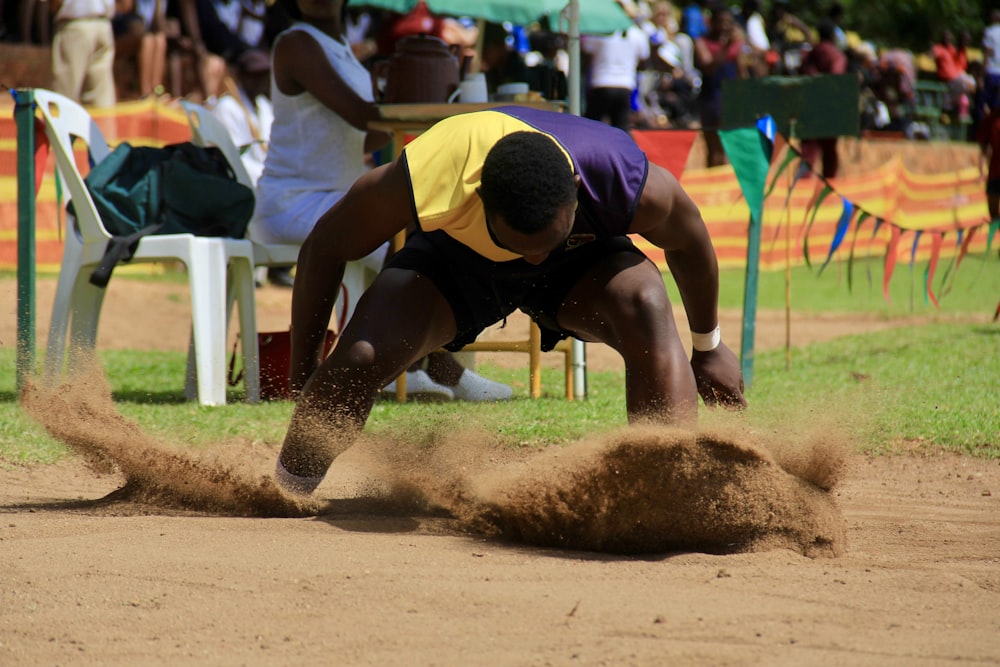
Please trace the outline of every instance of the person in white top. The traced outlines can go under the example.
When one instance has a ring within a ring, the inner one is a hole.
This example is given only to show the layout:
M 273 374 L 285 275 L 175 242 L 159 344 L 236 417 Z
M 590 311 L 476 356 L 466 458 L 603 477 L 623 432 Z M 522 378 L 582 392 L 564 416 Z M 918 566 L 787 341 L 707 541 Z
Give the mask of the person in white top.
M 117 101 L 113 71 L 115 44 L 111 20 L 115 13 L 114 0 L 53 0 L 51 7 L 54 19 L 52 50 L 52 86 L 53 90 L 82 104 L 97 107 L 113 107 Z
M 367 130 L 369 123 L 382 116 L 375 102 L 371 74 L 357 59 L 346 37 L 346 0 L 296 0 L 301 18 L 276 37 L 272 52 L 271 100 L 274 112 L 267 155 L 257 190 L 257 203 L 254 216 L 255 233 L 265 243 L 302 244 L 320 218 L 343 197 L 359 177 L 368 170 L 365 155 L 389 143 L 389 134 Z M 493 400 L 512 396 L 510 387 L 487 380 L 460 366 L 450 353 L 435 353 L 429 361 L 429 373 L 419 369 L 406 374 L 409 394 L 427 394 L 446 399 Z M 385 244 L 356 259 L 375 272 L 381 270 L 389 244 Z
M 582 38 L 581 49 L 591 57 L 585 115 L 588 118 L 605 122 L 627 131 L 631 129 L 632 97 L 637 85 L 637 73 L 640 63 L 650 57 L 650 44 L 648 36 L 636 25 L 632 25 L 624 32 L 619 31 L 607 36 L 586 35 Z
M 240 55 L 235 66 L 235 78 L 225 80 L 225 93 L 217 100 L 211 112 L 226 127 L 236 146 L 240 148 L 242 161 L 251 180 L 257 184 L 263 171 L 274 114 L 269 97 L 270 89 L 270 63 L 268 53 L 258 49 L 251 49 Z

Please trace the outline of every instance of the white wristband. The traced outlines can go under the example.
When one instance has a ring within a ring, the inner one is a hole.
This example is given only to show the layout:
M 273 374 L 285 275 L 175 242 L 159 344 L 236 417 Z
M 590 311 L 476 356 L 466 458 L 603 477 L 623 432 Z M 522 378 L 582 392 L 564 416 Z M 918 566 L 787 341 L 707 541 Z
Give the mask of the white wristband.
M 718 347 L 721 342 L 721 331 L 718 325 L 714 330 L 708 333 L 691 333 L 693 349 L 700 352 L 706 352 L 714 350 Z

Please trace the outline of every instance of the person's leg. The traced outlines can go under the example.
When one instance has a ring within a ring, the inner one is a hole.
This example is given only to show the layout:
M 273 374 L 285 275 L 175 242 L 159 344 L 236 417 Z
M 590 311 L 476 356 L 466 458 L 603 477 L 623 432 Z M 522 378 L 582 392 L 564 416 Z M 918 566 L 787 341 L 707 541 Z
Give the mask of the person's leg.
M 831 138 L 824 138 L 819 140 L 822 156 L 821 155 L 823 176 L 828 179 L 837 177 L 839 169 L 838 140 L 835 136 Z
M 154 93 L 157 87 L 163 85 L 166 59 L 166 37 L 164 33 L 154 33 L 144 32 L 141 38 L 141 45 L 139 51 L 138 67 L 139 73 L 139 94 L 144 97 Z
M 582 277 L 567 295 L 557 315 L 559 325 L 582 340 L 603 342 L 619 352 L 625 361 L 627 412 L 630 421 L 651 420 L 675 424 L 686 424 L 696 420 L 698 404 L 695 378 L 679 335 L 661 274 L 654 264 L 639 254 L 623 252 L 610 255 Z
M 297 402 L 279 458 L 278 474 L 287 488 L 309 493 L 318 484 L 335 458 L 350 446 L 366 422 L 378 391 L 416 360 L 447 343 L 455 336 L 456 324 L 450 305 L 429 279 L 413 271 L 390 268 L 382 272 L 363 295 L 354 314 L 341 334 L 332 353 L 307 382 Z
M 57 22 L 55 29 L 52 46 L 52 90 L 78 102 L 85 78 L 90 45 L 86 31 L 82 29 L 79 21 Z
M 96 107 L 109 108 L 115 105 L 117 97 L 114 76 L 114 59 L 115 47 L 113 31 L 110 20 L 102 21 L 86 21 L 88 27 L 93 33 L 93 42 L 95 46 L 87 65 L 84 87 L 81 93 L 81 103 L 86 104 L 91 104 Z
M 429 354 L 427 358 L 427 373 L 434 381 L 452 388 L 458 384 L 465 369 L 458 361 L 451 352 L 441 350 Z
M 163 32 L 151 33 L 153 45 L 150 67 L 150 76 L 151 92 L 156 92 L 158 88 L 162 90 L 165 84 L 166 70 L 167 46 L 167 35 Z

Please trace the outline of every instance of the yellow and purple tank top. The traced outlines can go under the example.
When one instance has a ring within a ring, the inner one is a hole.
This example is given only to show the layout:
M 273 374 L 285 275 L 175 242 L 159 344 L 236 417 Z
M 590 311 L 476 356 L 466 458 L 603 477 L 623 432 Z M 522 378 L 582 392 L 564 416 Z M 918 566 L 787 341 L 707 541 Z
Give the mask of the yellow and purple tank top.
M 582 178 L 574 227 L 563 251 L 596 239 L 627 234 L 647 175 L 648 159 L 627 133 L 605 124 L 573 115 L 518 106 L 510 106 L 450 117 L 436 124 L 406 146 L 403 154 L 411 186 L 411 205 L 420 228 L 424 232 L 443 231 L 451 238 L 491 261 L 502 262 L 520 259 L 519 255 L 498 247 L 492 242 L 486 227 L 482 203 L 475 191 L 480 184 L 482 166 L 488 152 L 500 138 L 516 131 L 533 131 L 548 135 L 560 146 L 574 170 Z

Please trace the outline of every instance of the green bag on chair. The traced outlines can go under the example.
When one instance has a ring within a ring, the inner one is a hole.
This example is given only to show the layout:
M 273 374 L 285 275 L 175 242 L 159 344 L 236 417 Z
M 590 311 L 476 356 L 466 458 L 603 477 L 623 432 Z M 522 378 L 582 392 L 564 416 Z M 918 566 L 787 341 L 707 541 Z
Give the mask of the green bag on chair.
M 161 147 L 136 147 L 124 142 L 102 161 L 92 168 L 85 181 L 105 228 L 112 236 L 100 266 L 92 274 L 89 282 L 102 287 L 106 286 L 115 265 L 132 257 L 142 236 L 153 234 L 176 234 L 187 233 L 202 236 L 243 238 L 254 210 L 254 195 L 252 190 L 238 181 L 221 151 L 213 147 L 202 147 L 186 142 Z

